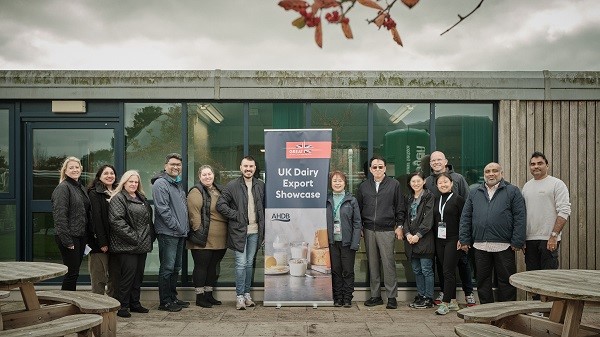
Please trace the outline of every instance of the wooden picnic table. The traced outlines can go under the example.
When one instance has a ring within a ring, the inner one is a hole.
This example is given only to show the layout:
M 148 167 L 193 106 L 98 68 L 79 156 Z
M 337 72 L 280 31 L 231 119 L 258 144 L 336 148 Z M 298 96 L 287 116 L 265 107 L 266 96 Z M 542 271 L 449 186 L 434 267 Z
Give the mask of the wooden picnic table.
M 23 302 L 27 311 L 35 312 L 40 309 L 40 303 L 34 287 L 34 283 L 60 276 L 66 274 L 68 269 L 67 266 L 61 264 L 41 262 L 0 262 L 0 290 L 9 290 L 19 288 L 22 296 Z M 4 329 L 6 323 L 10 326 L 15 327 L 27 325 L 27 323 L 20 324 L 17 321 L 15 325 L 6 322 L 11 322 L 11 314 L 2 314 L 0 311 L 0 330 Z
M 540 325 L 547 336 L 590 336 L 599 334 L 598 329 L 581 325 L 582 314 L 585 302 L 600 302 L 600 271 L 594 270 L 560 269 L 558 270 L 545 270 L 529 271 L 513 274 L 510 278 L 510 283 L 517 288 L 541 295 L 543 301 L 553 301 L 553 305 L 548 319 L 538 319 L 533 323 Z

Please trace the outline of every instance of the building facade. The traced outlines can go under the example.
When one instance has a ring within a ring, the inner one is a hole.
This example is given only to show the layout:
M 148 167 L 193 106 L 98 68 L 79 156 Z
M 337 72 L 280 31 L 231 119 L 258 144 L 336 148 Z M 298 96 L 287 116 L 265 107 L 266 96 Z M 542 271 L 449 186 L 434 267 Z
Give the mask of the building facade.
M 180 151 L 184 158 L 184 182 L 189 189 L 196 182 L 196 170 L 205 163 L 215 167 L 217 182 L 223 184 L 239 175 L 239 161 L 245 155 L 254 155 L 264 180 L 264 129 L 332 128 L 333 132 L 332 169 L 345 171 L 349 177 L 349 189 L 354 192 L 365 176 L 365 163 L 374 154 L 381 154 L 389 161 L 387 174 L 396 178 L 405 186 L 406 175 L 418 169 L 429 172 L 427 156 L 433 150 L 443 150 L 455 170 L 465 176 L 469 184 L 475 186 L 483 181 L 482 170 L 486 163 L 497 161 L 503 166 L 507 180 L 520 187 L 530 178 L 528 167 L 529 156 L 535 150 L 544 152 L 550 160 L 552 174 L 565 181 L 570 190 L 573 212 L 564 232 L 560 261 L 562 268 L 600 269 L 600 231 L 600 211 L 595 208 L 600 199 L 600 168 L 596 162 L 596 153 L 600 148 L 600 72 L 417 72 L 215 71 L 0 71 L 0 243 L 0 260 L 61 261 L 54 239 L 50 196 L 58 181 L 58 171 L 64 157 L 73 155 L 82 159 L 86 183 L 90 181 L 98 167 L 106 163 L 114 164 L 119 174 L 129 169 L 140 170 L 144 191 L 151 192 L 150 177 L 163 167 L 164 154 Z M 397 266 L 400 284 L 413 285 L 412 271 L 398 242 L 397 249 Z M 229 287 L 234 283 L 233 256 L 229 251 L 221 266 L 220 285 Z M 363 244 L 356 261 L 357 286 L 368 284 L 366 258 Z M 155 282 L 158 269 L 158 257 L 156 248 L 147 260 L 147 284 Z M 191 285 L 192 260 L 188 254 L 181 285 Z M 256 285 L 262 285 L 262 250 L 257 257 Z

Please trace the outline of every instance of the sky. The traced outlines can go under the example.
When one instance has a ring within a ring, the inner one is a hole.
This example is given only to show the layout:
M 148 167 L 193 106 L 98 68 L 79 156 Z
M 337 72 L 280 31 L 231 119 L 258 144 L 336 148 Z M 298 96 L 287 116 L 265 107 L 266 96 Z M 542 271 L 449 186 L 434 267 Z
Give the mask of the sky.
M 410 9 L 398 1 L 391 11 L 405 47 L 398 46 L 384 28 L 380 30 L 365 21 L 375 18 L 375 11 L 356 4 L 349 14 L 354 40 L 345 39 L 339 25 L 323 24 L 323 49 L 318 48 L 314 41 L 314 29 L 297 29 L 290 23 L 300 15 L 277 6 L 277 0 L 0 0 L 0 70 L 297 70 L 472 71 L 517 70 L 600 71 L 600 0 L 486 0 L 475 13 L 445 35 L 439 34 L 458 21 L 458 14 L 467 15 L 480 0 L 423 0 Z

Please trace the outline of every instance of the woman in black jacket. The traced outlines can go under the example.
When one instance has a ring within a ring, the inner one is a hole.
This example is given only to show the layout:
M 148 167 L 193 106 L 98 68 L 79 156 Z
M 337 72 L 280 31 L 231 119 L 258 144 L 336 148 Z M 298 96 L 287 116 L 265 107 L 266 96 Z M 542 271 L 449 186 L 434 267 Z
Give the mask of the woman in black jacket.
M 58 245 L 64 265 L 68 266 L 68 271 L 63 280 L 61 289 L 75 291 L 81 263 L 84 255 L 84 251 L 88 237 L 88 227 L 90 211 L 90 202 L 86 191 L 79 180 L 82 172 L 82 168 L 80 160 L 75 157 L 68 157 L 63 163 L 60 173 L 60 181 L 57 187 L 53 191 L 51 199 L 52 203 L 55 232 L 55 240 Z
M 334 304 L 337 308 L 343 306 L 347 308 L 352 306 L 351 301 L 353 297 L 354 285 L 354 265 L 356 252 L 359 248 L 362 227 L 360 210 L 356 198 L 349 192 L 345 191 L 347 177 L 342 171 L 335 171 L 330 174 L 330 180 L 332 191 L 327 197 L 327 227 L 328 233 L 331 264 Z
M 462 211 L 465 201 L 460 195 L 452 192 L 453 180 L 451 175 L 447 173 L 441 173 L 436 178 L 436 185 L 441 194 L 435 201 L 434 210 L 434 221 L 437 225 L 436 246 L 437 256 L 443 267 L 444 281 L 444 295 L 441 303 L 436 311 L 436 314 L 445 315 L 451 310 L 458 311 L 459 307 L 456 301 L 456 267 L 461 254 L 465 254 L 460 248 L 458 243 L 459 225 Z
M 91 249 L 88 260 L 88 264 L 91 282 L 92 292 L 103 295 L 106 293 L 111 296 L 113 295 L 113 285 L 110 278 L 109 246 L 109 226 L 108 213 L 109 205 L 108 201 L 112 195 L 114 190 L 117 186 L 116 177 L 116 169 L 111 165 L 104 165 L 99 168 L 94 179 L 90 184 L 88 188 L 88 193 L 91 205 L 90 237 L 88 244 Z
M 217 269 L 226 252 L 227 224 L 227 219 L 216 210 L 216 203 L 221 193 L 221 188 L 214 181 L 214 172 L 211 166 L 205 164 L 199 168 L 198 174 L 199 182 L 189 190 L 187 202 L 190 230 L 185 248 L 190 249 L 194 263 L 193 280 L 196 296 L 196 305 L 209 308 L 213 305 L 220 305 L 221 301 L 216 300 L 213 295 L 213 288 L 216 284 L 218 278 Z
M 117 277 L 118 288 L 114 291 L 114 297 L 122 303 L 117 315 L 121 317 L 131 317 L 130 312 L 146 313 L 150 311 L 140 304 L 140 292 L 143 279 L 147 253 L 152 251 L 154 238 L 154 227 L 152 221 L 152 210 L 144 194 L 140 179 L 139 173 L 133 169 L 124 173 L 109 204 L 110 238 L 109 247 L 120 269 L 120 273 Z
M 410 259 L 415 278 L 418 293 L 413 303 L 408 306 L 419 309 L 433 308 L 434 278 L 433 266 L 434 248 L 434 237 L 431 229 L 433 225 L 433 211 L 434 197 L 428 190 L 424 189 L 424 177 L 421 171 L 408 175 L 408 187 L 414 192 L 407 196 L 407 207 L 408 213 L 406 218 L 404 227 L 405 243 L 405 251 L 408 258 Z

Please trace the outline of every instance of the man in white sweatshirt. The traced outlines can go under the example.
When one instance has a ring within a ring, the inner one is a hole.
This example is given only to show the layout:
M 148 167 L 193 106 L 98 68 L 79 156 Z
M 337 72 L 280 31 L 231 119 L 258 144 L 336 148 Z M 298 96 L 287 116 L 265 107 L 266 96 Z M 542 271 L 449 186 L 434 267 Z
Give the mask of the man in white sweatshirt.
M 526 205 L 527 213 L 526 247 L 525 254 L 526 270 L 558 269 L 558 250 L 561 238 L 561 232 L 571 212 L 571 205 L 569 199 L 569 192 L 564 182 L 558 178 L 548 175 L 548 161 L 544 154 L 536 151 L 531 155 L 529 166 L 533 178 L 526 183 L 522 190 Z

